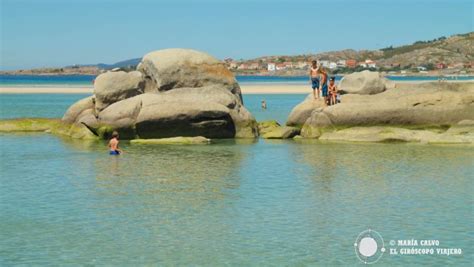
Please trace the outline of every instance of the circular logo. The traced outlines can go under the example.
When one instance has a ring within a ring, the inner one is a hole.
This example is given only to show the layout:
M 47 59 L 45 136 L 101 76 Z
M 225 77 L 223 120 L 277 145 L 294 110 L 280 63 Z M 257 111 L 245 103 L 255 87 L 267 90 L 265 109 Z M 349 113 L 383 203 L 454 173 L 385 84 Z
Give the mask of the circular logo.
M 360 261 L 366 264 L 371 264 L 377 262 L 381 257 L 385 251 L 383 239 L 381 235 L 377 232 L 373 230 L 369 229 L 368 230 L 361 232 L 358 236 L 354 245 L 356 254 Z

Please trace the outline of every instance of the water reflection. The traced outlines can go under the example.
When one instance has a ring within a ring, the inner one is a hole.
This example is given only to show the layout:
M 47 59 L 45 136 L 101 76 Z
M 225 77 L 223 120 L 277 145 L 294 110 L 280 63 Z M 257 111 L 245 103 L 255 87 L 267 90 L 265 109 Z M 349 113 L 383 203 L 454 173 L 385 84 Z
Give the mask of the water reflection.
M 224 140 L 208 146 L 133 146 L 124 141 L 122 146 L 126 153 L 118 157 L 108 155 L 105 142 L 85 143 L 43 134 L 23 136 L 2 136 L 0 191 L 0 248 L 0 256 L 8 264 L 48 265 L 305 265 L 341 266 L 359 263 L 353 252 L 353 243 L 358 233 L 370 227 L 379 231 L 385 239 L 423 238 L 440 240 L 447 246 L 468 248 L 472 230 L 473 150 L 460 147 L 438 147 L 395 144 L 331 144 L 316 142 L 299 143 L 282 140 L 258 140 L 246 144 Z M 419 258 L 395 259 L 383 257 L 381 263 L 386 265 L 435 264 L 440 258 Z M 443 260 L 443 264 L 468 265 L 470 258 L 449 257 Z

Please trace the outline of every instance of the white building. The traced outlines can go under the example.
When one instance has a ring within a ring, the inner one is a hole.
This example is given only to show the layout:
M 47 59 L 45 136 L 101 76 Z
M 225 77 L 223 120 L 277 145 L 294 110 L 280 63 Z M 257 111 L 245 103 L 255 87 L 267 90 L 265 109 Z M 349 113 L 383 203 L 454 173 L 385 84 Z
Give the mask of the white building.
M 336 69 L 338 67 L 336 62 L 330 62 L 328 68 L 331 69 Z
M 282 63 L 278 64 L 277 64 L 275 68 L 277 69 L 275 70 L 282 70 L 286 69 L 286 65 Z
M 330 63 L 328 60 L 320 60 L 319 62 L 321 65 L 322 66 L 326 68 L 328 68 Z
M 267 66 L 267 70 L 270 71 L 275 71 L 276 69 L 276 64 L 274 63 L 268 63 Z
M 373 61 L 369 59 L 368 58 L 365 62 L 365 65 L 366 63 L 367 67 L 372 68 L 376 68 L 376 63 Z
M 343 68 L 346 67 L 346 60 L 339 60 L 335 63 L 337 63 L 337 67 Z

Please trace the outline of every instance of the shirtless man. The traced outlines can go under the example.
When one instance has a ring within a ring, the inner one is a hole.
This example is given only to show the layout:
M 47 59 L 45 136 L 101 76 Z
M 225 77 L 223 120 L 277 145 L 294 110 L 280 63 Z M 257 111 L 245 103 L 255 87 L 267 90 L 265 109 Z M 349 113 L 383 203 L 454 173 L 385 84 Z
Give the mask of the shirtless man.
M 309 74 L 310 81 L 312 85 L 314 99 L 319 99 L 320 97 L 320 92 L 319 75 L 320 75 L 318 66 L 317 65 L 317 61 L 313 59 Z M 317 91 L 317 98 L 316 95 L 316 89 Z
M 110 155 L 119 155 L 123 152 L 118 148 L 119 140 L 119 135 L 117 131 L 115 131 L 112 133 L 112 137 L 110 141 L 109 142 L 108 146 L 110 149 Z
M 324 68 L 322 66 L 319 70 L 321 77 L 320 88 L 319 88 L 322 92 L 322 96 L 324 97 L 324 101 L 326 105 L 329 105 L 328 85 L 327 83 L 328 79 L 328 75 Z

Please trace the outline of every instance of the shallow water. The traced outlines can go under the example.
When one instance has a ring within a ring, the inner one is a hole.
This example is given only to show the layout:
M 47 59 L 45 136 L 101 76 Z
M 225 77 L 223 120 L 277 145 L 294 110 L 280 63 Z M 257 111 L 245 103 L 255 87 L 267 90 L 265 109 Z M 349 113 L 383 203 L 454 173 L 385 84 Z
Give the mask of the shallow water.
M 88 96 L 87 94 L 2 94 L 0 97 L 0 119 L 31 117 L 61 118 L 69 106 L 73 103 Z M 269 120 L 273 119 L 278 121 L 282 124 L 286 122 L 287 117 L 293 107 L 305 99 L 306 94 L 275 94 L 269 95 L 257 94 L 243 95 L 244 104 L 252 113 L 258 121 Z M 261 109 L 261 100 L 267 101 L 267 110 Z
M 386 248 L 389 240 L 408 239 L 438 239 L 443 247 L 463 248 L 462 256 L 395 256 L 385 253 L 378 263 L 385 265 L 446 265 L 469 266 L 473 261 L 474 220 L 473 207 L 474 151 L 470 147 L 454 146 L 433 146 L 410 144 L 334 144 L 311 141 L 301 142 L 272 140 L 221 140 L 205 146 L 146 146 L 122 144 L 125 154 L 120 156 L 108 156 L 104 142 L 86 142 L 44 134 L 0 134 L 0 266 L 23 265 L 142 265 L 146 264 L 169 265 L 315 265 L 324 266 L 361 264 L 354 253 L 353 244 L 359 233 L 369 228 L 378 231 L 384 238 Z M 265 117 L 258 111 L 260 96 L 245 100 L 249 108 L 257 117 Z M 275 106 L 287 111 L 292 98 L 270 100 Z M 59 99 L 48 114 L 61 113 Z M 16 100 L 19 106 L 29 103 L 28 96 Z M 14 116 L 6 110 L 1 116 Z

